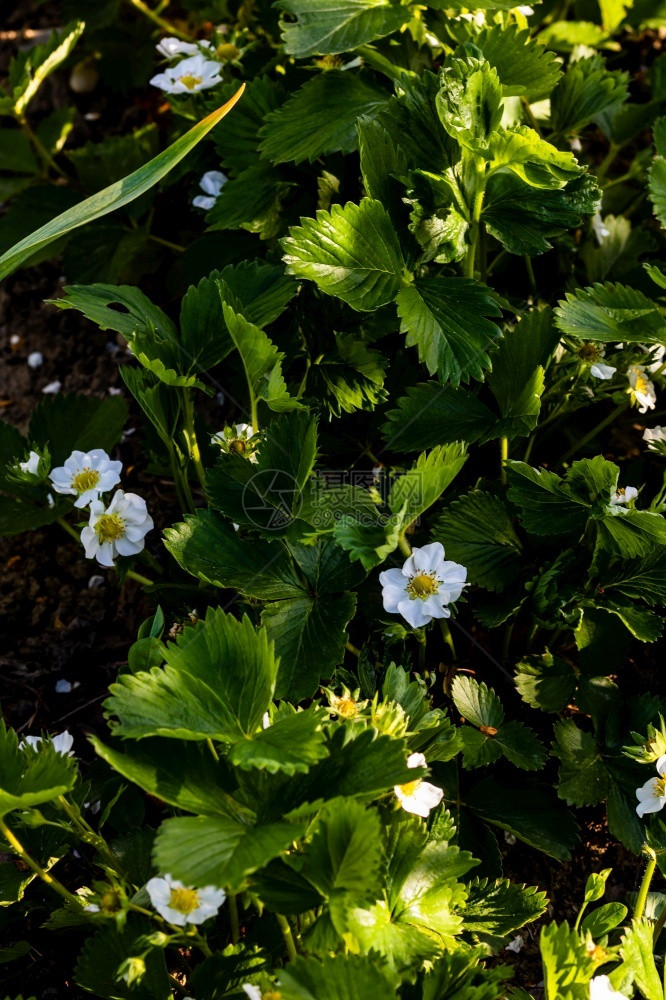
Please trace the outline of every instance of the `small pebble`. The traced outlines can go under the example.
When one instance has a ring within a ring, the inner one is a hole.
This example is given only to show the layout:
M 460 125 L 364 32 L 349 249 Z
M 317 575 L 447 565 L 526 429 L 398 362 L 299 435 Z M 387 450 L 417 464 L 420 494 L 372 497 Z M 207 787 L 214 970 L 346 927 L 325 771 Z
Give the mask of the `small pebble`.
M 58 380 L 54 380 L 41 389 L 42 393 L 47 394 L 57 394 L 60 390 L 63 384 Z
M 59 694 L 69 694 L 72 690 L 72 683 L 65 679 L 59 679 L 56 683 L 55 688 L 55 692 Z
M 37 369 L 42 365 L 44 360 L 43 356 L 40 352 L 36 351 L 29 354 L 27 358 L 27 362 L 28 366 L 32 369 Z
M 21 338 L 18 334 L 14 334 L 10 336 L 10 343 L 11 347 L 16 347 L 21 343 Z
M 94 574 L 89 578 L 88 585 L 88 589 L 96 589 L 100 587 L 105 585 L 105 579 L 102 575 L 98 574 Z

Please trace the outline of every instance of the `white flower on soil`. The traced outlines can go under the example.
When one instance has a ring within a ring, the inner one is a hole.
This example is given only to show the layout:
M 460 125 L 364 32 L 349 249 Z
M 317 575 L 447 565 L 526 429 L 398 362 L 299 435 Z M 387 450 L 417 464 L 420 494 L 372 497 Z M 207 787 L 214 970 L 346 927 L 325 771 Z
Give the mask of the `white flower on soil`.
M 627 376 L 629 380 L 629 387 L 627 391 L 631 399 L 631 404 L 638 407 L 640 413 L 645 413 L 650 409 L 654 409 L 656 402 L 656 394 L 654 385 L 645 373 L 645 366 L 634 364 L 627 369 Z
M 666 804 L 666 755 L 662 755 L 656 762 L 658 777 L 651 778 L 642 786 L 635 791 L 638 801 L 636 812 L 640 818 L 647 813 L 659 812 Z
M 590 369 L 590 373 L 592 376 L 601 380 L 607 380 L 611 379 L 618 369 L 612 366 L 599 363 L 594 363 Z
M 63 466 L 53 469 L 49 476 L 57 493 L 76 495 L 75 508 L 82 508 L 98 498 L 100 494 L 110 490 L 119 483 L 122 466 L 121 461 L 112 461 L 103 449 L 94 449 L 88 452 L 74 450 Z
M 239 423 L 232 426 L 225 426 L 222 430 L 211 437 L 211 443 L 219 446 L 224 453 L 238 455 L 249 458 L 253 462 L 258 461 L 254 453 L 258 445 L 259 439 L 252 425 L 245 423 Z
M 626 487 L 620 487 L 611 497 L 611 505 L 627 505 L 638 496 L 638 489 L 635 487 L 630 486 Z
M 66 730 L 48 739 L 57 753 L 64 756 L 73 756 L 72 748 L 74 740 L 73 736 Z M 40 736 L 26 736 L 19 746 L 19 750 L 26 745 L 30 746 L 37 751 L 44 738 Z
M 152 905 L 163 918 L 173 925 L 182 926 L 189 924 L 200 924 L 211 917 L 215 916 L 227 897 L 224 890 L 211 886 L 198 889 L 186 886 L 181 882 L 172 878 L 168 873 L 162 877 L 153 877 L 147 882 L 146 887 Z
M 590 1000 L 628 1000 L 625 994 L 613 989 L 609 977 L 605 975 L 601 975 L 593 978 L 590 982 L 590 987 L 589 992 Z
M 153 521 L 148 513 L 145 501 L 138 495 L 117 490 L 107 509 L 101 500 L 96 500 L 91 503 L 89 524 L 81 531 L 81 538 L 87 558 L 96 558 L 101 566 L 111 567 L 116 556 L 127 556 L 136 554 L 144 549 L 145 536 L 154 526 Z
M 22 472 L 35 476 L 37 476 L 39 472 L 39 468 L 40 458 L 39 454 L 34 451 L 30 451 L 28 458 L 25 462 L 20 462 L 19 467 Z
M 196 207 L 206 210 L 212 209 L 223 187 L 228 182 L 228 177 L 222 172 L 215 170 L 205 172 L 199 183 L 200 188 L 204 191 L 204 195 L 198 195 L 193 199 L 192 204 Z
M 181 56 L 192 56 L 201 53 L 203 49 L 211 53 L 213 50 L 213 43 L 207 40 L 199 40 L 195 42 L 187 42 L 174 37 L 166 37 L 159 42 L 156 46 L 157 51 L 166 58 L 171 59 Z
M 390 569 L 380 573 L 379 579 L 383 589 L 382 594 L 384 609 L 390 613 L 400 613 L 414 629 L 427 624 L 434 618 L 450 618 L 448 605 L 458 600 L 466 583 L 467 569 L 461 565 L 444 559 L 444 548 L 438 541 L 419 548 L 415 548 L 401 569 Z
M 201 53 L 197 53 L 168 68 L 164 71 L 151 78 L 150 83 L 169 94 L 186 94 L 201 91 L 217 85 L 222 82 L 219 72 L 221 68 L 219 63 L 208 59 Z
M 401 785 L 394 786 L 394 792 L 404 810 L 412 814 L 425 818 L 429 815 L 430 811 L 439 805 L 443 797 L 443 790 L 417 777 L 414 781 Z M 418 768 L 428 766 L 425 756 L 419 752 L 410 755 L 407 761 L 407 768 Z

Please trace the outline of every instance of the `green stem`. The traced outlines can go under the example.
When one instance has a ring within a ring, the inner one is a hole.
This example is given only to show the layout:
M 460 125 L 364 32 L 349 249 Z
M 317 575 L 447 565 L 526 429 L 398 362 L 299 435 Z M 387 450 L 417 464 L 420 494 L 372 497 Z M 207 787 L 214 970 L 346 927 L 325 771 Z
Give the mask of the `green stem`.
M 644 913 L 650 886 L 656 868 L 657 860 L 657 856 L 653 849 L 645 844 L 642 851 L 647 855 L 648 859 L 639 891 L 634 905 L 633 918 L 637 920 L 641 919 Z
M 360 650 L 349 641 L 345 642 L 345 648 L 350 652 L 357 657 L 360 657 Z
M 256 435 L 259 429 L 258 414 L 258 401 L 254 393 L 248 384 L 250 394 L 251 424 L 253 431 Z
M 610 167 L 614 161 L 622 147 L 611 142 L 607 153 L 596 172 L 597 181 L 602 180 L 606 175 Z
M 62 516 L 57 519 L 57 523 L 78 543 L 82 542 L 80 536 L 76 531 Z
M 22 114 L 18 119 L 19 124 L 23 132 L 36 151 L 46 167 L 51 169 L 59 176 L 64 179 L 69 181 L 69 177 L 60 167 L 55 161 L 50 152 L 46 149 L 37 135 L 32 129 L 25 117 Z
M 126 572 L 126 577 L 134 580 L 138 582 L 144 586 L 153 586 L 154 582 L 145 576 L 129 568 Z
M 480 223 L 485 187 L 485 164 L 477 164 L 476 188 L 472 207 L 470 233 L 470 242 L 464 259 L 463 272 L 465 277 L 473 278 L 475 274 L 475 266 L 480 234 Z
M 529 255 L 524 255 L 524 259 L 531 291 L 535 299 L 538 297 L 538 290 L 531 258 Z
M 502 483 L 506 485 L 507 477 L 506 465 L 509 455 L 509 442 L 508 437 L 504 436 L 500 440 L 500 474 Z
M 624 402 L 613 409 L 614 410 L 601 421 L 589 432 L 573 444 L 569 450 L 562 456 L 556 464 L 560 465 L 567 461 L 570 457 L 592 440 L 603 430 L 612 423 L 623 412 L 627 409 L 628 404 Z
M 182 393 L 183 409 L 185 425 L 185 436 L 188 448 L 189 455 L 194 465 L 197 476 L 202 489 L 205 493 L 206 487 L 206 482 L 205 473 L 196 436 L 194 416 L 194 409 L 191 391 L 187 389 L 183 389 Z
M 186 251 L 186 247 L 163 238 L 151 233 L 148 235 L 148 239 L 174 251 L 179 253 L 183 253 Z
M 0 831 L 16 853 L 27 866 L 47 885 L 61 896 L 68 903 L 81 907 L 81 900 L 76 896 L 68 891 L 62 883 L 39 865 L 24 848 L 11 829 L 5 823 L 4 819 L 0 819 Z
M 81 814 L 78 808 L 69 803 L 63 795 L 59 795 L 57 802 L 68 817 L 75 826 L 82 839 L 87 843 L 91 844 L 106 861 L 112 869 L 116 870 L 118 867 L 118 859 L 111 851 L 104 838 L 95 831 L 87 822 Z
M 174 448 L 172 446 L 168 448 L 173 479 L 179 505 L 184 514 L 193 512 L 195 508 L 189 485 L 185 477 L 182 476 L 181 471 Z
M 411 547 L 405 536 L 404 530 L 399 534 L 398 541 L 398 546 L 400 550 L 406 557 L 410 557 L 412 553 Z
M 445 619 L 440 619 L 440 625 L 444 641 L 449 648 L 454 662 L 457 661 L 457 654 L 455 645 L 449 624 Z
M 184 41 L 192 41 L 192 37 L 181 31 L 176 27 L 154 11 L 142 0 L 127 0 L 132 6 L 150 20 L 158 27 L 169 35 L 175 36 Z
M 277 913 L 276 918 L 284 939 L 288 956 L 291 961 L 295 961 L 297 957 L 297 951 L 291 927 L 287 919 L 284 915 Z
M 215 761 L 219 761 L 219 756 L 216 749 L 214 744 L 211 738 L 207 738 L 206 741 L 208 747 Z
M 230 924 L 232 944 L 237 944 L 239 937 L 239 922 L 238 909 L 236 895 L 231 892 L 228 897 Z

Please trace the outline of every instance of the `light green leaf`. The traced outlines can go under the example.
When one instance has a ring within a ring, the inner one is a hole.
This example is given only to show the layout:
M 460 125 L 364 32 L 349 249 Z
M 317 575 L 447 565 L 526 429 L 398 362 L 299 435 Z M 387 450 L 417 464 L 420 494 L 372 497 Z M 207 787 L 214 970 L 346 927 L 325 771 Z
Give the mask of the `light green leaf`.
M 437 96 L 437 109 L 442 124 L 447 132 L 464 147 L 482 155 L 488 150 L 489 141 L 501 122 L 503 109 L 502 88 L 497 71 L 489 62 L 466 53 L 461 57 L 455 56 L 444 65 L 440 79 L 441 88 Z
M 323 722 L 329 718 L 324 708 L 312 706 L 302 711 L 293 710 L 290 706 L 284 706 L 284 710 L 279 713 L 269 726 L 253 734 L 252 738 L 236 742 L 229 752 L 229 762 L 245 770 L 253 768 L 264 769 L 272 773 L 280 771 L 290 775 L 299 772 L 307 772 L 312 765 L 327 756 L 322 729 Z
M 0 280 L 6 277 L 27 260 L 37 251 L 77 228 L 104 216 L 130 203 L 158 183 L 232 108 L 242 95 L 245 86 L 241 85 L 234 97 L 223 106 L 209 115 L 155 158 L 132 174 L 99 192 L 65 212 L 18 243 L 0 257 Z
M 318 211 L 315 219 L 301 219 L 301 226 L 291 228 L 289 237 L 281 241 L 288 273 L 315 281 L 321 290 L 327 294 L 337 296 L 358 311 L 371 311 L 391 301 L 400 289 L 403 272 L 403 262 L 399 242 L 388 215 L 380 202 L 366 198 L 359 204 L 333 205 L 330 212 Z
M 540 137 L 534 130 L 522 125 L 518 125 L 501 129 L 490 137 L 489 148 L 490 173 L 504 168 L 512 171 L 528 184 L 536 188 L 551 189 L 563 188 L 582 173 L 583 168 L 578 165 L 573 153 L 559 150 L 550 143 Z
M 398 478 L 392 487 L 388 500 L 388 506 L 395 516 L 400 518 L 403 525 L 409 524 L 432 506 L 460 472 L 468 458 L 464 444 L 457 443 L 438 447 L 427 453 L 422 453 L 413 467 Z
M 300 873 L 311 882 L 324 898 L 332 902 L 343 893 L 346 904 L 363 905 L 374 902 L 381 894 L 383 888 L 382 867 L 383 861 L 382 828 L 377 810 L 366 807 L 354 799 L 332 799 L 320 812 L 312 838 L 305 849 Z
M 497 730 L 503 724 L 504 714 L 500 700 L 494 691 L 488 688 L 486 684 L 466 675 L 458 674 L 454 679 L 451 689 L 451 696 L 459 712 L 468 722 L 477 727 L 491 727 Z
M 666 320 L 657 305 L 636 289 L 616 283 L 596 283 L 591 287 L 568 293 L 555 311 L 557 326 L 563 333 L 586 340 L 605 342 L 625 342 L 662 343 L 666 338 Z
M 522 29 L 516 24 L 486 26 L 473 39 L 474 44 L 482 50 L 484 56 L 497 71 L 505 96 L 519 95 L 524 97 L 531 103 L 549 96 L 561 75 L 561 70 L 555 54 L 536 41 L 531 41 L 529 28 Z
M 375 1000 L 397 1000 L 396 987 L 392 976 L 376 961 L 370 962 L 359 955 L 326 955 L 322 959 L 298 957 L 294 962 L 290 962 L 280 973 L 280 993 L 284 1000 L 339 1000 L 343 997 L 347 1000 L 366 1000 L 371 997 Z
M 448 505 L 438 521 L 433 537 L 444 545 L 447 557 L 467 567 L 469 581 L 495 591 L 501 591 L 514 580 L 519 571 L 521 546 L 504 503 L 498 498 L 480 491 L 473 491 Z
M 85 25 L 83 21 L 72 21 L 59 32 L 54 30 L 45 44 L 38 45 L 19 55 L 12 62 L 9 73 L 10 99 L 11 109 L 16 116 L 21 117 L 46 78 L 68 57 L 83 32 Z M 6 114 L 10 108 L 6 103 L 7 99 L 3 97 L 0 109 Z
M 501 311 L 485 286 L 471 279 L 434 277 L 418 279 L 400 290 L 396 299 L 401 323 L 401 331 L 407 334 L 406 345 L 418 347 L 419 358 L 431 374 L 437 373 L 441 382 L 450 382 L 455 386 L 472 378 L 482 380 L 484 371 L 491 366 L 489 350 L 500 335 L 500 330 L 489 317 L 501 316 Z
M 318 54 L 335 54 L 345 52 L 397 30 L 410 19 L 409 9 L 393 0 L 280 0 L 279 7 L 293 19 L 281 22 L 285 48 L 290 55 L 301 58 Z
M 579 806 L 595 805 L 605 797 L 608 791 L 608 773 L 593 735 L 580 729 L 572 719 L 565 719 L 557 722 L 554 729 L 555 741 L 553 745 L 553 753 L 560 758 L 559 780 L 557 790 L 559 797 L 565 799 L 567 803 Z
M 197 816 L 172 818 L 162 823 L 155 842 L 154 859 L 157 867 L 190 885 L 214 885 L 234 891 L 241 891 L 248 876 L 288 850 L 291 844 L 303 834 L 305 826 L 283 822 L 254 827 L 241 824 L 229 818 Z
M 292 161 L 297 164 L 306 160 L 312 163 L 321 156 L 335 152 L 350 153 L 358 146 L 357 120 L 366 115 L 372 117 L 389 100 L 386 91 L 370 85 L 353 73 L 330 69 L 311 79 L 298 90 L 278 109 L 268 115 L 259 133 L 261 155 L 276 164 Z
M 632 921 L 632 926 L 626 931 L 621 944 L 621 951 L 624 961 L 622 970 L 629 973 L 642 995 L 648 1000 L 663 1000 L 664 993 L 660 975 L 657 969 L 654 956 L 653 923 L 646 919 Z
M 145 334 L 152 330 L 168 340 L 175 340 L 177 336 L 175 326 L 165 313 L 135 286 L 96 283 L 89 285 L 66 285 L 62 298 L 47 301 L 61 310 L 76 309 L 93 322 L 103 331 L 110 330 L 120 333 L 130 341 L 137 330 Z
M 336 520 L 334 528 L 334 539 L 350 555 L 350 559 L 359 560 L 365 569 L 369 570 L 380 564 L 397 548 L 400 534 L 403 526 L 403 519 L 401 515 L 397 515 L 382 523 L 374 524 L 360 523 L 354 516 L 342 516 Z
M 590 980 L 596 970 L 596 963 L 592 954 L 586 949 L 584 941 L 576 930 L 572 929 L 565 923 L 559 925 L 554 922 L 543 927 L 540 936 L 540 944 L 543 967 L 545 989 L 550 997 L 561 997 L 567 1000 L 589 1000 L 590 992 Z
M 556 132 L 566 134 L 578 132 L 598 116 L 624 103 L 628 96 L 628 74 L 624 72 L 607 71 L 603 59 L 598 53 L 590 57 L 569 62 L 566 72 L 552 92 L 550 101 L 551 113 L 551 125 Z
M 283 352 L 279 352 L 263 330 L 247 320 L 224 301 L 222 307 L 225 324 L 233 342 L 240 355 L 250 389 L 255 399 L 263 399 L 271 410 L 279 412 L 303 408 L 303 404 L 289 394 L 282 373 L 282 362 L 285 356 Z
M 546 893 L 539 891 L 536 887 L 513 883 L 506 879 L 491 882 L 487 879 L 474 878 L 469 885 L 469 893 L 465 909 L 464 920 L 465 929 L 483 935 L 506 936 L 538 918 L 545 910 L 547 902 Z
M 617 902 L 611 902 L 600 906 L 587 915 L 582 922 L 581 929 L 584 934 L 590 933 L 593 938 L 599 938 L 609 934 L 613 930 L 623 923 L 629 910 L 624 904 Z

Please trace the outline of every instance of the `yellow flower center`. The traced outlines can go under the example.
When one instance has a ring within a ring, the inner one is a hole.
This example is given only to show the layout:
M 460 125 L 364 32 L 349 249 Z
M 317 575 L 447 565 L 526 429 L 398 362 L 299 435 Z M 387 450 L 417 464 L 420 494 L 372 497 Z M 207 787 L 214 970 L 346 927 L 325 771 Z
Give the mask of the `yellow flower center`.
M 241 455 L 246 453 L 247 449 L 247 442 L 239 438 L 230 440 L 228 447 L 230 452 Z
M 169 907 L 183 914 L 188 915 L 198 908 L 199 904 L 199 894 L 195 889 L 187 888 L 172 888 L 170 896 Z
M 357 707 L 356 703 L 352 698 L 343 697 L 336 700 L 332 706 L 338 715 L 344 718 L 352 718 L 356 715 Z
M 589 363 L 599 361 L 603 356 L 603 354 L 595 343 L 585 343 L 578 349 L 578 354 L 581 360 Z
M 415 779 L 414 781 L 403 784 L 399 786 L 401 790 L 405 796 L 413 796 L 423 780 L 421 779 Z
M 438 592 L 439 582 L 433 573 L 428 573 L 422 572 L 411 578 L 406 589 L 412 599 L 418 599 L 425 600 Z
M 643 373 L 636 373 L 635 391 L 644 394 L 648 392 L 649 386 L 649 381 Z
M 201 84 L 203 78 L 199 76 L 186 75 L 182 77 L 181 76 L 180 81 L 187 89 L 192 90 L 198 85 Z
M 71 485 L 76 491 L 80 495 L 93 488 L 97 485 L 100 479 L 99 472 L 89 467 L 84 467 L 73 477 Z
M 655 786 L 655 792 L 658 797 L 666 797 L 666 777 L 661 777 L 656 779 Z
M 622 487 L 620 487 L 616 490 L 616 494 L 617 498 L 625 496 L 626 492 L 626 488 Z
M 95 529 L 101 544 L 116 541 L 122 537 L 125 531 L 125 523 L 119 515 L 115 514 L 102 514 L 96 524 Z

